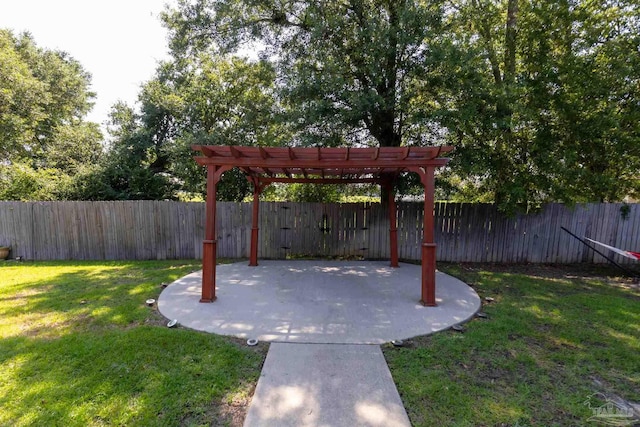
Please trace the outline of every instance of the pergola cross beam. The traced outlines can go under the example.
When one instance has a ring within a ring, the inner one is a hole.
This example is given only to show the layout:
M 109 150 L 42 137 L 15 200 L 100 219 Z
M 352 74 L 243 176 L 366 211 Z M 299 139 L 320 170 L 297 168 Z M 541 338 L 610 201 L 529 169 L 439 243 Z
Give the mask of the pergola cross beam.
M 449 159 L 439 156 L 452 150 L 451 146 L 422 147 L 329 148 L 216 146 L 205 145 L 195 145 L 191 147 L 203 155 L 194 157 L 197 163 L 207 168 L 207 189 L 205 238 L 203 242 L 203 274 L 201 302 L 215 302 L 217 241 L 216 236 L 216 203 L 217 185 L 223 173 L 234 167 L 240 168 L 254 186 L 253 197 L 251 244 L 249 265 L 257 266 L 259 196 L 265 187 L 273 182 L 329 184 L 370 183 L 379 184 L 387 189 L 389 209 L 390 257 L 392 267 L 398 267 L 397 230 L 397 215 L 394 190 L 396 177 L 405 172 L 418 173 L 425 192 L 422 255 L 421 303 L 428 306 L 436 306 L 435 289 L 436 245 L 434 241 L 434 220 L 433 216 L 435 185 L 434 170 L 438 167 L 446 165 Z

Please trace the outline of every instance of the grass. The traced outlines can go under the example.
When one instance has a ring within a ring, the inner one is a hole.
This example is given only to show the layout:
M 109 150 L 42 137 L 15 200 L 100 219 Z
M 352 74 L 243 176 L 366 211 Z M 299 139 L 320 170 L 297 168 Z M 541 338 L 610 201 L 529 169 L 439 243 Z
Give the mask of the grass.
M 236 340 L 179 328 L 165 328 L 166 320 L 143 302 L 160 294 L 161 286 L 201 267 L 199 263 L 190 261 L 110 262 L 0 263 L 0 426 L 199 425 L 240 425 L 266 353 L 266 345 L 248 349 Z M 481 297 L 495 298 L 482 309 L 490 317 L 469 322 L 465 333 L 448 332 L 412 339 L 403 349 L 385 346 L 383 350 L 412 423 L 416 426 L 563 426 L 590 425 L 591 409 L 583 403 L 596 393 L 591 406 L 602 403 L 605 396 L 619 396 L 632 402 L 640 402 L 640 292 L 638 286 L 613 275 L 611 271 L 580 267 L 440 265 L 443 270 L 473 285 Z
M 138 262 L 78 262 L 22 263 L 8 262 L 0 264 L 0 417 L 0 426 L 44 425 L 48 426 L 155 425 L 237 425 L 242 423 L 243 412 L 259 374 L 267 349 L 263 344 L 256 349 L 244 347 L 236 340 L 179 328 L 167 329 L 166 320 L 153 308 L 145 305 L 145 299 L 159 297 L 162 283 L 168 283 L 200 267 L 199 263 L 192 261 Z
M 640 291 L 627 280 L 610 276 L 612 271 L 595 271 L 581 267 L 519 267 L 440 265 L 441 269 L 471 284 L 482 298 L 491 297 L 495 300 L 484 304 L 483 311 L 489 315 L 487 319 L 478 318 L 467 324 L 465 333 L 451 331 L 411 340 L 407 348 L 384 347 L 384 353 L 412 423 L 416 426 L 571 426 L 594 424 L 588 421 L 593 412 L 585 403 L 593 394 L 592 407 L 599 406 L 607 397 L 616 395 L 633 402 L 640 402 Z

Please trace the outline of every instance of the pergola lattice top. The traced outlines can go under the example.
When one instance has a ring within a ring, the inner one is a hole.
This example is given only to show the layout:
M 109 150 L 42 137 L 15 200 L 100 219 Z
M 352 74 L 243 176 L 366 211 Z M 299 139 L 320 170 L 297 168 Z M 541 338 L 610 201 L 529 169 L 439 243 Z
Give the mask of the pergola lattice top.
M 196 161 L 201 165 L 232 166 L 238 167 L 249 176 L 260 178 L 260 182 L 316 182 L 320 183 L 345 182 L 367 182 L 378 183 L 387 177 L 408 171 L 414 167 L 444 166 L 448 160 L 439 156 L 452 150 L 450 146 L 430 147 L 398 147 L 362 148 L 259 147 L 193 145 L 193 149 L 201 152 L 205 156 L 195 157 Z

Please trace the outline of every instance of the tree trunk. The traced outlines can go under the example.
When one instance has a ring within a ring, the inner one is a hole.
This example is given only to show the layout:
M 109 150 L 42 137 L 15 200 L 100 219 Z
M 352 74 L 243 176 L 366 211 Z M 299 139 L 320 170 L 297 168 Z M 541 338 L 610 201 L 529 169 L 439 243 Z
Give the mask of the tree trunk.
M 507 85 L 511 84 L 515 81 L 516 63 L 516 49 L 517 27 L 518 0 L 509 0 L 508 4 L 505 37 L 505 56 L 504 61 L 505 65 L 504 80 Z
M 494 163 L 496 174 L 496 188 L 494 193 L 495 203 L 501 205 L 508 201 L 509 195 L 507 187 L 512 181 L 511 173 L 513 160 L 509 158 L 507 151 L 513 146 L 514 142 L 512 127 L 512 117 L 513 113 L 511 100 L 516 71 L 516 55 L 518 0 L 508 0 L 505 32 L 505 43 L 503 79 L 499 84 L 503 89 L 503 93 L 496 106 L 496 116 L 499 132 L 496 142 L 496 159 Z

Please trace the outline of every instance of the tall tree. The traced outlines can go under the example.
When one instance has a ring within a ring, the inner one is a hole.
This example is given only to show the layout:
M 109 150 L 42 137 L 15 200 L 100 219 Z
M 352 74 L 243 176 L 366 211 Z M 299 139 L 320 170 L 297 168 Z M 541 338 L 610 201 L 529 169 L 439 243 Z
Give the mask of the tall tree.
M 29 33 L 16 36 L 9 30 L 0 30 L 0 110 L 1 154 L 3 160 L 29 159 L 37 166 L 47 166 L 49 155 L 58 141 L 60 134 L 81 133 L 83 141 L 90 147 L 98 148 L 97 141 L 100 137 L 97 126 L 86 124 L 83 119 L 92 106 L 92 100 L 95 95 L 90 90 L 90 76 L 78 62 L 63 52 L 46 50 L 38 47 Z
M 9 30 L 0 29 L 0 162 L 4 179 L 0 186 L 0 197 L 23 199 L 50 199 L 66 197 L 66 185 L 78 171 L 96 162 L 101 152 L 102 135 L 97 124 L 88 122 L 83 119 L 92 106 L 93 93 L 89 90 L 90 76 L 78 62 L 65 53 L 39 48 L 31 36 L 27 33 L 16 36 Z
M 165 13 L 164 20 L 171 33 L 171 47 L 176 58 L 188 58 L 205 54 L 237 54 L 252 48 L 261 50 L 260 57 L 273 65 L 277 83 L 276 97 L 286 113 L 281 117 L 292 132 L 289 144 L 323 146 L 368 145 L 386 147 L 432 143 L 438 139 L 441 128 L 424 114 L 432 105 L 417 102 L 416 81 L 429 74 L 434 65 L 433 59 L 439 51 L 438 36 L 442 29 L 443 1 L 419 2 L 410 0 L 290 1 L 180 0 L 177 9 Z M 383 189 L 382 200 L 386 204 L 387 198 Z
M 266 62 L 251 62 L 238 58 L 204 55 L 186 60 L 173 60 L 160 65 L 154 78 L 143 85 L 139 98 L 140 111 L 136 112 L 132 107 L 122 104 L 114 106 L 110 131 L 112 138 L 108 153 L 95 177 L 87 177 L 88 181 L 97 182 L 101 185 L 85 185 L 87 191 L 83 197 L 95 199 L 170 199 L 199 196 L 206 192 L 204 173 L 193 160 L 192 144 L 274 145 L 286 136 L 286 129 L 278 129 L 277 110 L 273 97 L 274 77 L 272 68 Z M 251 190 L 249 182 L 238 170 L 225 173 L 218 192 L 221 198 L 227 200 L 242 200 Z
M 330 145 L 361 144 L 396 146 L 422 143 L 427 136 L 422 129 L 426 124 L 417 113 L 423 106 L 415 104 L 414 80 L 429 72 L 429 59 L 437 47 L 434 41 L 441 30 L 442 2 L 418 2 L 406 0 L 300 1 L 247 1 L 181 0 L 176 10 L 166 13 L 164 19 L 171 32 L 171 45 L 176 56 L 187 57 L 205 52 L 237 52 L 243 48 L 262 47 L 262 56 L 273 63 L 277 74 L 279 96 L 289 113 L 288 121 L 295 125 L 297 143 Z
M 471 186 L 490 197 L 506 210 L 552 201 L 578 202 L 589 201 L 617 201 L 640 189 L 637 171 L 640 166 L 640 129 L 637 118 L 640 95 L 638 57 L 640 46 L 637 29 L 640 18 L 637 5 L 627 1 L 545 1 L 505 0 L 497 2 L 482 0 L 464 0 L 453 3 L 448 18 L 452 31 L 446 34 L 451 47 L 448 64 L 442 73 L 445 90 L 435 95 L 441 108 L 440 121 L 449 128 L 449 137 L 457 146 L 456 171 Z M 460 66 L 451 67 L 456 57 Z
M 444 0 L 431 2 L 412 0 L 333 0 L 322 2 L 309 0 L 179 0 L 177 7 L 162 16 L 171 34 L 172 61 L 159 69 L 157 77 L 145 87 L 141 125 L 153 160 L 146 162 L 173 176 L 184 188 L 203 189 L 202 176 L 188 156 L 190 142 L 263 145 L 287 142 L 299 145 L 367 145 L 392 146 L 450 142 L 457 147 L 450 189 L 460 197 L 496 201 L 504 211 L 554 200 L 569 202 L 600 200 L 612 201 L 640 191 L 637 172 L 640 166 L 639 121 L 639 7 L 630 0 L 497 0 Z M 259 50 L 260 61 L 232 59 L 229 55 L 241 55 L 249 49 Z M 246 189 L 238 184 L 228 197 L 240 198 Z
M 171 150 L 172 170 L 185 191 L 206 194 L 203 170 L 192 160 L 193 153 L 189 145 L 194 144 L 271 146 L 281 145 L 291 134 L 280 118 L 282 111 L 275 97 L 275 74 L 272 66 L 267 61 L 251 61 L 237 57 L 202 54 L 188 60 L 177 58 L 172 64 L 171 85 L 182 100 L 182 108 L 176 113 L 178 132 Z M 226 200 L 241 200 L 251 192 L 251 186 L 244 175 L 236 169 L 224 174 L 219 189 L 219 198 Z

